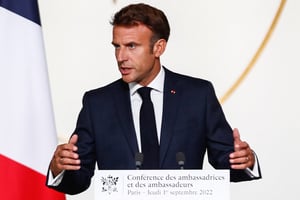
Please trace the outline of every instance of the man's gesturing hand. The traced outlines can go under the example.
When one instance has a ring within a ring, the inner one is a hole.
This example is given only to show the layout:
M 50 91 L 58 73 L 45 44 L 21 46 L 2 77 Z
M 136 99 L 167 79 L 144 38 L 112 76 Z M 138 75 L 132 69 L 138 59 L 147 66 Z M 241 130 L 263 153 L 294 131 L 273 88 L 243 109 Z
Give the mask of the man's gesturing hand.
M 230 158 L 231 168 L 234 169 L 243 169 L 250 168 L 254 166 L 255 159 L 253 153 L 253 152 L 247 142 L 243 141 L 241 141 L 240 136 L 238 129 L 235 128 L 233 131 L 234 143 L 234 152 L 230 154 Z
M 69 143 L 58 145 L 54 153 L 54 155 L 51 161 L 50 168 L 51 171 L 54 177 L 56 176 L 64 170 L 76 170 L 80 169 L 80 161 L 79 156 L 77 153 L 78 148 L 76 145 L 78 138 L 78 136 L 79 135 L 75 134 L 70 138 Z

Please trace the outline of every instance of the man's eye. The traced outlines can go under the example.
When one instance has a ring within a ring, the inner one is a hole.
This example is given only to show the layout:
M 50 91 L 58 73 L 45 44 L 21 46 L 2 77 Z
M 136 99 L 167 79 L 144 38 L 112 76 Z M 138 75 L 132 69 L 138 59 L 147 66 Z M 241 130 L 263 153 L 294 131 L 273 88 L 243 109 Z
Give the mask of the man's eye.
M 132 43 L 127 46 L 131 49 L 134 49 L 136 46 L 136 44 Z

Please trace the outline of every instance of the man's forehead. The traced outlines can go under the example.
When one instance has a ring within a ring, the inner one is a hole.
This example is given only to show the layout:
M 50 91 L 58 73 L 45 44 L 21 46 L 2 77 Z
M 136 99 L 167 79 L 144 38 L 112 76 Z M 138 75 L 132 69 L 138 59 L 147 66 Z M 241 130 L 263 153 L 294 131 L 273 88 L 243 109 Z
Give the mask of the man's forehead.
M 113 40 L 128 39 L 133 39 L 148 38 L 152 36 L 152 32 L 147 26 L 140 24 L 142 25 L 130 26 L 114 26 L 113 29 Z
M 114 30 L 129 31 L 145 31 L 152 32 L 152 31 L 149 27 L 144 24 L 140 23 L 135 23 L 137 24 L 129 25 L 114 25 L 113 28 L 113 32 Z

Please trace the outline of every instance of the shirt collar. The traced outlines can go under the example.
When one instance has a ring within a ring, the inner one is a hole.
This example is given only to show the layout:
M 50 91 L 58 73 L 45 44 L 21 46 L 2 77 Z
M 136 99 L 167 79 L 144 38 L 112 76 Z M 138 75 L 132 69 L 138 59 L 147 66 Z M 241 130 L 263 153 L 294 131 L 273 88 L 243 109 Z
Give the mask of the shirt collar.
M 164 68 L 162 67 L 161 67 L 159 72 L 152 82 L 151 82 L 146 86 L 149 87 L 150 87 L 159 92 L 163 93 L 164 82 L 165 72 Z M 129 83 L 130 94 L 131 96 L 134 95 L 139 88 L 143 87 L 143 86 L 135 82 L 131 82 L 133 83 Z

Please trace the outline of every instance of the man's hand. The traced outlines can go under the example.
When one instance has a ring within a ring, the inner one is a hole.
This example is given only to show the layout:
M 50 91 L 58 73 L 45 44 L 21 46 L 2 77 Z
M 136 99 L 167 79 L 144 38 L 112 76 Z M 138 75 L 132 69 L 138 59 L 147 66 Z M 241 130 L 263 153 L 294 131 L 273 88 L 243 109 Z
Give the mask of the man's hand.
M 51 161 L 50 165 L 50 169 L 54 177 L 56 176 L 64 170 L 79 170 L 80 168 L 80 161 L 79 156 L 76 152 L 78 148 L 77 148 L 76 144 L 78 139 L 78 135 L 75 134 L 70 138 L 69 143 L 58 145 L 54 153 L 54 155 Z
M 247 142 L 243 141 L 241 141 L 240 136 L 238 129 L 235 128 L 233 131 L 234 143 L 234 152 L 230 154 L 230 158 L 231 168 L 234 169 L 241 169 L 252 168 L 254 165 L 255 160 L 253 152 Z

